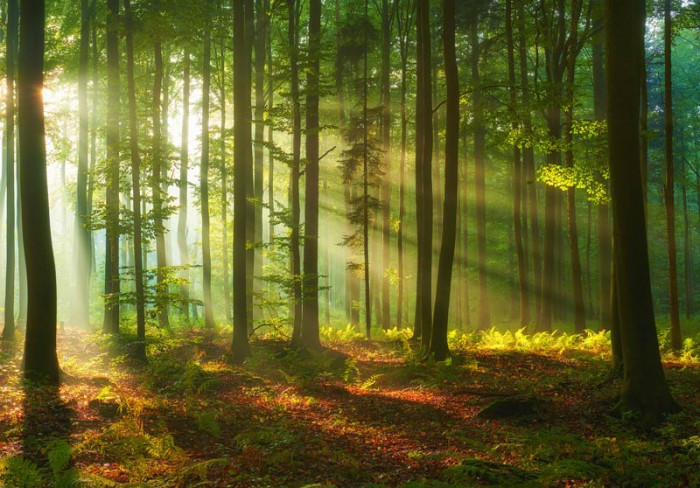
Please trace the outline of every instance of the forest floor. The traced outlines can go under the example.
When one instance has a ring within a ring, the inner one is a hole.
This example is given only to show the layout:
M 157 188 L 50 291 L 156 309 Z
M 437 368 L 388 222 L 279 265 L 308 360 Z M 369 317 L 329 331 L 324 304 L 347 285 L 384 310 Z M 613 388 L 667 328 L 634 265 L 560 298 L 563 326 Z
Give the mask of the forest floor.
M 665 357 L 666 372 L 674 395 L 685 410 L 655 429 L 640 430 L 631 420 L 608 417 L 620 385 L 609 379 L 606 337 L 599 333 L 580 338 L 489 333 L 476 340 L 476 335 L 451 335 L 454 358 L 445 364 L 418 360 L 400 331 L 370 343 L 347 333 L 325 334 L 326 352 L 312 354 L 289 350 L 281 339 L 256 340 L 252 345 L 255 356 L 240 367 L 227 362 L 228 335 L 194 330 L 166 334 L 149 344 L 150 363 L 142 366 L 128 359 L 129 339 L 116 340 L 70 328 L 59 332 L 59 355 L 66 379 L 58 390 L 23 387 L 20 379 L 21 345 L 0 350 L 0 458 L 0 486 L 51 486 L 374 487 L 502 486 L 507 487 L 659 487 L 700 486 L 700 361 L 691 352 L 680 358 Z M 488 405 L 506 399 L 506 409 L 495 415 L 479 414 Z

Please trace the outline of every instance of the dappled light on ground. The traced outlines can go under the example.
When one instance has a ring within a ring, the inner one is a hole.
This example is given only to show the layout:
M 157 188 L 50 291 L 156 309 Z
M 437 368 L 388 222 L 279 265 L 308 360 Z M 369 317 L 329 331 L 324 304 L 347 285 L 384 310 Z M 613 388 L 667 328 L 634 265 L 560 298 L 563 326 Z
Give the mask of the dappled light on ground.
M 519 486 L 609 486 L 631 479 L 634 486 L 690 486 L 698 481 L 696 468 L 700 455 L 697 390 L 700 386 L 700 370 L 695 363 L 677 359 L 667 371 L 674 393 L 686 410 L 654 432 L 642 432 L 608 416 L 620 385 L 608 379 L 607 358 L 593 347 L 560 348 L 522 343 L 519 350 L 496 347 L 498 341 L 485 332 L 479 340 L 453 337 L 454 357 L 445 364 L 419 360 L 402 336 L 371 343 L 357 339 L 332 342 L 322 353 L 289 350 L 284 342 L 271 339 L 254 342 L 255 356 L 242 366 L 231 366 L 226 359 L 228 335 L 193 330 L 159 338 L 150 345 L 151 362 L 144 367 L 127 359 L 128 343 L 68 328 L 58 335 L 65 380 L 59 390 L 24 389 L 19 379 L 20 349 L 6 350 L 0 382 L 0 451 L 3 457 L 3 478 L 31 471 L 49 485 L 63 475 L 89 486 L 132 486 L 141 482 L 156 486 L 248 486 L 374 486 Z M 513 397 L 532 402 L 532 413 L 507 412 L 495 418 L 478 415 L 486 406 Z M 67 455 L 70 462 L 53 469 L 50 461 Z M 668 463 L 676 463 L 674 473 L 668 473 Z

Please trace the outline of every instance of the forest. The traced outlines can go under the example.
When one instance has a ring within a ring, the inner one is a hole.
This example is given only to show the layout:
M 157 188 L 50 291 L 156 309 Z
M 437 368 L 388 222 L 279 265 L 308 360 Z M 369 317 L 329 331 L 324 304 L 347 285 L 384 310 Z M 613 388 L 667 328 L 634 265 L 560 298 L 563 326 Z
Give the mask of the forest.
M 442 488 L 449 487 L 700 487 L 700 162 L 700 1 L 691 0 L 0 0 L 0 128 L 1 132 L 0 227 L 0 487 L 148 487 Z

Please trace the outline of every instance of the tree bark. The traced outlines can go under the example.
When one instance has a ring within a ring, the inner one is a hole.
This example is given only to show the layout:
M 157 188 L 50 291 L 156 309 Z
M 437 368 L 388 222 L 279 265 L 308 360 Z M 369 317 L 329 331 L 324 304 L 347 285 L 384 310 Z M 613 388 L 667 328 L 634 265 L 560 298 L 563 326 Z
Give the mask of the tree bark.
M 234 35 L 234 60 L 233 64 L 234 82 L 234 209 L 233 286 L 234 326 L 232 344 L 232 357 L 234 361 L 241 362 L 250 355 L 248 339 L 247 295 L 246 242 L 247 207 L 247 181 L 252 172 L 252 145 L 250 125 L 251 115 L 251 44 L 245 32 L 246 18 L 253 15 L 251 0 L 234 2 L 233 9 Z
M 672 71 L 672 45 L 671 32 L 672 26 L 670 0 L 664 0 L 664 109 L 665 145 L 665 174 L 664 195 L 665 211 L 667 231 L 667 244 L 669 275 L 669 309 L 671 329 L 671 347 L 678 352 L 682 346 L 682 341 L 680 323 L 677 268 L 677 250 L 675 220 L 675 190 L 673 136 L 674 125 L 673 120 Z
M 142 234 L 141 211 L 141 194 L 140 181 L 141 161 L 138 142 L 138 128 L 135 81 L 134 76 L 134 58 L 133 21 L 130 0 L 124 0 L 126 49 L 127 53 L 127 72 L 129 119 L 129 130 L 132 182 L 133 214 L 133 233 L 134 243 L 133 247 L 137 326 L 137 335 L 138 339 L 136 344 L 135 357 L 140 360 L 146 360 L 145 339 L 145 328 L 146 324 L 145 315 L 143 270 Z
M 438 268 L 437 289 L 430 347 L 430 352 L 437 361 L 446 360 L 449 354 L 447 338 L 451 288 L 456 239 L 457 224 L 459 168 L 458 156 L 460 115 L 459 110 L 459 77 L 456 59 L 455 38 L 455 13 L 456 7 L 455 0 L 443 0 L 443 22 L 442 39 L 445 70 L 446 94 L 445 174 L 445 182 L 442 227 L 442 240 Z
M 514 142 L 513 149 L 513 222 L 514 244 L 517 258 L 518 274 L 519 306 L 519 327 L 527 327 L 530 322 L 530 309 L 527 268 L 523 243 L 522 216 L 523 173 L 520 146 Z M 514 53 L 512 0 L 506 0 L 506 27 L 509 86 L 510 101 L 512 114 L 512 128 L 515 133 L 519 130 L 519 119 L 515 112 L 517 103 L 515 68 L 515 57 Z
M 430 10 L 428 0 L 417 0 L 416 20 L 417 38 L 417 53 L 416 126 L 416 188 L 418 257 L 417 268 L 416 329 L 420 331 L 423 349 L 428 351 L 432 328 L 432 251 L 433 215 L 432 175 L 431 171 L 433 144 L 432 135 L 432 120 L 431 57 Z
M 119 333 L 119 312 L 120 288 L 119 265 L 119 180 L 120 142 L 119 131 L 120 109 L 119 52 L 118 46 L 119 40 L 119 0 L 107 0 L 107 24 L 106 33 L 107 67 L 107 106 L 106 139 L 107 152 L 106 191 L 106 246 L 105 269 L 105 302 L 104 331 L 114 333 Z
M 167 267 L 164 235 L 165 233 L 162 203 L 163 198 L 162 179 L 162 155 L 163 151 L 161 117 L 161 102 L 163 75 L 163 61 L 161 40 L 157 38 L 154 43 L 154 57 L 155 61 L 154 82 L 152 105 L 153 127 L 153 162 L 151 188 L 153 196 L 154 223 L 156 238 L 157 271 L 156 298 L 159 324 L 161 328 L 169 327 L 168 308 L 168 291 L 166 265 Z
M 210 92 L 211 86 L 211 20 L 207 19 L 204 35 L 203 58 L 202 103 L 202 144 L 200 168 L 200 202 L 202 222 L 202 257 L 203 279 L 204 323 L 206 328 L 213 328 L 215 324 L 211 291 L 211 257 L 210 234 L 209 187 L 209 150 L 210 146 L 209 133 Z
M 14 307 L 15 295 L 15 229 L 16 225 L 15 206 L 15 71 L 14 53 L 18 34 L 18 9 L 17 0 L 9 0 L 7 14 L 6 57 L 5 56 L 6 72 L 5 117 L 5 173 L 7 187 L 6 198 L 7 207 L 6 212 L 6 254 L 5 271 L 4 324 L 2 338 L 8 341 L 13 341 L 15 332 L 15 311 Z
M 317 349 L 321 347 L 319 336 L 319 310 L 318 303 L 319 287 L 318 264 L 319 214 L 319 95 L 321 28 L 321 0 L 310 0 L 309 8 L 308 55 L 308 67 L 306 85 L 306 142 L 305 203 L 304 266 L 303 315 L 301 334 L 301 344 L 312 349 Z
M 56 327 L 57 297 L 55 265 L 52 246 L 46 164 L 44 109 L 42 92 L 43 88 L 45 5 L 43 0 L 22 0 L 20 6 L 20 29 L 18 71 L 19 161 L 20 189 L 26 262 L 28 302 L 24 357 L 24 377 L 29 380 L 58 384 L 60 371 L 56 351 Z
M 180 292 L 183 302 L 182 310 L 186 323 L 190 320 L 189 287 L 190 274 L 187 241 L 188 186 L 189 141 L 190 91 L 191 87 L 190 72 L 190 56 L 189 45 L 185 43 L 183 58 L 183 109 L 181 134 L 179 185 L 179 209 L 177 235 L 178 248 L 180 259 L 180 264 L 183 268 L 181 274 L 184 281 L 181 285 Z
M 620 414 L 630 410 L 641 412 L 641 422 L 649 424 L 657 423 L 664 414 L 675 412 L 678 408 L 669 391 L 662 367 L 655 324 L 648 259 L 648 248 L 640 165 L 639 124 L 639 109 L 641 60 L 645 14 L 644 2 L 637 0 L 605 0 L 607 49 L 607 73 L 610 175 L 614 221 L 614 260 L 624 374 L 620 400 L 615 409 Z
M 477 12 L 474 12 L 470 27 L 471 59 L 471 68 L 472 82 L 475 88 L 473 93 L 474 141 L 475 187 L 477 242 L 477 262 L 479 286 L 478 291 L 478 310 L 477 329 L 482 330 L 490 328 L 491 324 L 486 270 L 486 232 L 485 161 L 485 137 L 486 129 L 483 121 L 484 117 L 482 95 L 479 86 L 480 81 L 479 66 L 480 49 L 477 29 L 479 21 Z
M 74 314 L 75 326 L 84 327 L 88 326 L 89 310 L 90 256 L 89 250 L 90 244 L 90 233 L 87 228 L 88 220 L 87 188 L 88 184 L 89 128 L 88 97 L 87 89 L 88 83 L 88 72 L 90 41 L 90 25 L 91 15 L 88 0 L 81 0 L 81 20 L 78 86 L 79 119 L 78 142 L 78 165 L 76 189 L 75 226 L 75 241 L 74 245 L 76 261 L 77 286 L 76 301 L 74 305 Z

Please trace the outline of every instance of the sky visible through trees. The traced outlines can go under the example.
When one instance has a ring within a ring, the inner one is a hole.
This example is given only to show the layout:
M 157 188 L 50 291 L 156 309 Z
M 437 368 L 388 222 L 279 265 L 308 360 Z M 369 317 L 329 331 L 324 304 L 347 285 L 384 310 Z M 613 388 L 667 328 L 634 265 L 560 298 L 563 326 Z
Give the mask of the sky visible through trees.
M 700 3 L 688 0 L 0 0 L 2 172 L 0 176 L 0 289 L 4 317 L 0 355 L 0 486 L 29 486 L 317 486 L 697 486 L 700 457 L 700 368 L 699 287 L 700 197 Z

